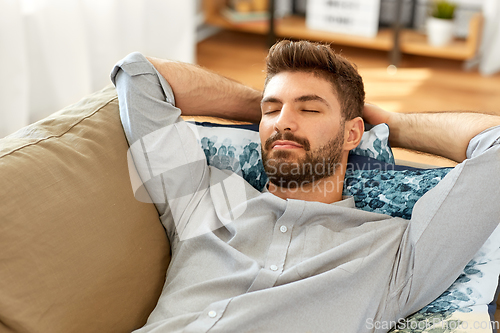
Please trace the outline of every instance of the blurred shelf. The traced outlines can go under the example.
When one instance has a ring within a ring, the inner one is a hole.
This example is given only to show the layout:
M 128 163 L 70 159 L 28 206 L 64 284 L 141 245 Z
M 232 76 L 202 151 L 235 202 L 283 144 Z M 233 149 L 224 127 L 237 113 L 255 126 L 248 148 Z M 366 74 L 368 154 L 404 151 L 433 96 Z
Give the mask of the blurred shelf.
M 391 51 L 394 47 L 394 31 L 388 28 L 380 29 L 376 37 L 370 38 L 311 29 L 307 28 L 304 17 L 294 16 L 289 16 L 275 20 L 274 32 L 277 37 L 300 39 L 305 39 L 315 41 L 332 42 L 336 44 L 387 51 Z M 470 20 L 468 39 L 456 39 L 448 45 L 441 47 L 436 47 L 428 44 L 426 35 L 410 29 L 401 30 L 399 46 L 401 53 L 459 60 L 470 60 L 475 56 L 479 45 L 483 19 L 481 14 L 477 14 Z M 225 4 L 225 0 L 204 0 L 204 8 L 206 19 L 206 23 L 229 30 L 261 34 L 269 34 L 269 21 L 263 21 L 244 23 L 235 23 L 231 22 L 221 15 L 220 11 Z
M 402 53 L 451 59 L 460 60 L 467 60 L 472 59 L 476 55 L 479 44 L 480 33 L 482 24 L 482 17 L 480 14 L 475 16 L 471 19 L 469 31 L 469 37 L 465 39 L 459 39 L 455 38 L 450 44 L 440 47 L 433 46 L 428 43 L 426 35 L 413 30 L 403 30 L 401 36 L 400 48 Z

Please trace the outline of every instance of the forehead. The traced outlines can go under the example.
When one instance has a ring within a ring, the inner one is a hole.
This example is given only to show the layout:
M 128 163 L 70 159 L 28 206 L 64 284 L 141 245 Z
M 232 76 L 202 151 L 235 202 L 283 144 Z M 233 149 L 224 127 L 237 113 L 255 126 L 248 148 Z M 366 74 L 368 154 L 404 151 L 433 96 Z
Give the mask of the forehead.
M 286 71 L 277 74 L 268 81 L 263 93 L 263 97 L 295 97 L 303 95 L 310 95 L 314 94 L 326 99 L 333 99 L 338 102 L 336 93 L 331 82 L 323 77 L 312 72 L 293 71 L 295 72 Z

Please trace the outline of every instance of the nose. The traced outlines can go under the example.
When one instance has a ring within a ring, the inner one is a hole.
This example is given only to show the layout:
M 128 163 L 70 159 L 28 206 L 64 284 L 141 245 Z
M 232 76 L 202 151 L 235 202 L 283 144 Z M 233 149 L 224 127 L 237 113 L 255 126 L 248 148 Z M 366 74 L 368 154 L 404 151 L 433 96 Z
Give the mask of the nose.
M 293 109 L 285 104 L 284 104 L 278 116 L 275 121 L 274 126 L 275 131 L 279 132 L 287 130 L 294 132 L 297 128 L 297 122 L 296 115 Z

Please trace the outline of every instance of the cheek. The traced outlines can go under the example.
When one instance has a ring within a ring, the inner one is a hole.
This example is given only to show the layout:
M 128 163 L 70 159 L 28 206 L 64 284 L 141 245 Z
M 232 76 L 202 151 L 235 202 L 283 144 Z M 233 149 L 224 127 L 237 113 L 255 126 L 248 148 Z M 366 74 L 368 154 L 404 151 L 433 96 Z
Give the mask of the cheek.
M 264 122 L 261 121 L 260 125 L 259 123 L 259 134 L 261 142 L 261 143 L 265 143 L 266 140 L 272 135 L 273 127 L 272 125 L 270 126 Z
M 336 126 L 322 127 L 318 126 L 315 130 L 310 132 L 312 134 L 308 137 L 310 138 L 311 145 L 317 147 L 323 146 L 330 142 L 332 139 L 336 138 L 340 130 L 340 126 Z

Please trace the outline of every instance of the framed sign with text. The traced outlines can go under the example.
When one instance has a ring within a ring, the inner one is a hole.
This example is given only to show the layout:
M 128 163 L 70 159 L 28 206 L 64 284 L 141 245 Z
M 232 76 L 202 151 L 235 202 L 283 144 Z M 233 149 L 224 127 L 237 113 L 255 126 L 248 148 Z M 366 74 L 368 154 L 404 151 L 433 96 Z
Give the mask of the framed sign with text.
M 380 4 L 380 0 L 308 0 L 306 12 L 306 23 L 308 28 L 313 29 L 370 37 L 375 37 L 378 31 Z

